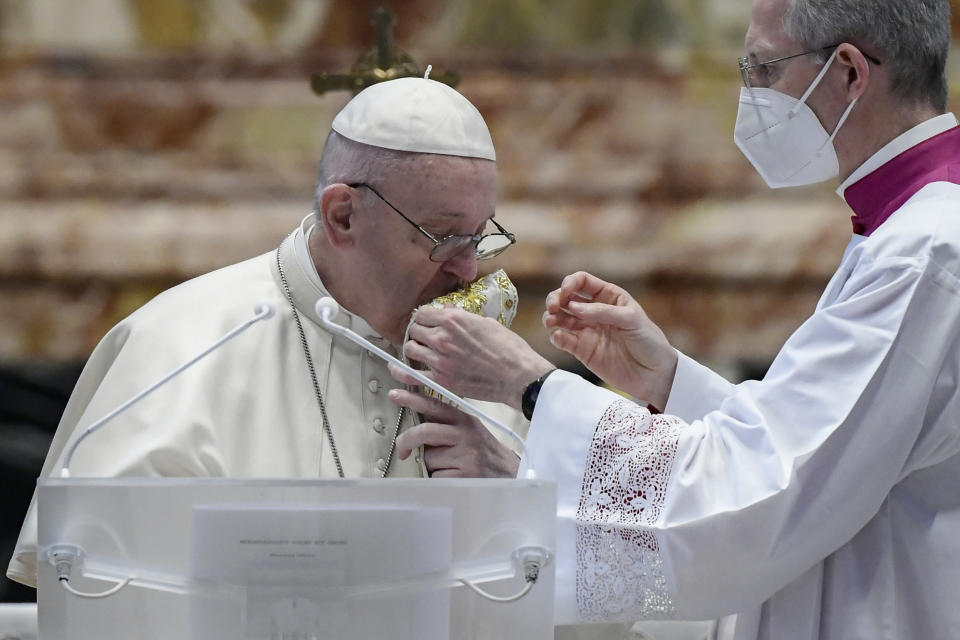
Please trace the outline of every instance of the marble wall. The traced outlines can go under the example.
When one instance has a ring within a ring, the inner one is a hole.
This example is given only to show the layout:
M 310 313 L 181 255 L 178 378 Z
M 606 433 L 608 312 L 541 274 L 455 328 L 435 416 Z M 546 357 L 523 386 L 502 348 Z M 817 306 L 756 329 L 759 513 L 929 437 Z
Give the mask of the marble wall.
M 1 0 L 0 10 L 0 254 L 0 361 L 82 361 L 109 326 L 159 291 L 191 276 L 271 248 L 308 210 L 316 158 L 332 117 L 349 97 L 344 92 L 317 97 L 308 88 L 311 73 L 346 71 L 374 41 L 369 17 L 379 2 L 128 0 Z M 846 208 L 825 186 L 770 194 L 730 141 L 739 82 L 735 66 L 749 4 L 705 0 L 625 2 L 418 0 L 394 3 L 397 42 L 420 62 L 459 71 L 462 90 L 489 120 L 500 158 L 501 182 L 498 216 L 521 240 L 501 261 L 524 293 L 517 329 L 547 355 L 559 361 L 538 325 L 542 296 L 568 272 L 583 268 L 620 282 L 636 294 L 679 347 L 730 372 L 764 364 L 813 306 L 846 241 Z M 960 81 L 955 57 L 950 72 Z

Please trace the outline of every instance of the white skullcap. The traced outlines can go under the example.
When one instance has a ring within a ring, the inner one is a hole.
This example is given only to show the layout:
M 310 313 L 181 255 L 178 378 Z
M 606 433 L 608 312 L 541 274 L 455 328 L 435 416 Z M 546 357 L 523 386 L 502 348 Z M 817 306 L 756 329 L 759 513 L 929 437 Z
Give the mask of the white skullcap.
M 426 78 L 406 77 L 375 84 L 358 93 L 333 119 L 332 129 L 348 139 L 376 147 L 422 153 L 430 153 L 497 160 L 490 133 L 479 111 L 462 95 L 448 85 Z

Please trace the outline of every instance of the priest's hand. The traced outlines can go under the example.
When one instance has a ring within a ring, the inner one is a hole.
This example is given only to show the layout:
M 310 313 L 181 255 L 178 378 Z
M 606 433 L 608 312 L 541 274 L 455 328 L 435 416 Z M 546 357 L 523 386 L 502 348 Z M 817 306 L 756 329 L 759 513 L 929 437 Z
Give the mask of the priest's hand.
M 642 308 L 625 290 L 585 272 L 577 272 L 564 278 L 561 287 L 548 295 L 542 324 L 551 331 L 550 341 L 553 345 L 571 354 L 606 382 L 661 409 L 665 406 L 675 375 L 678 357 L 661 330 L 647 316 Z
M 396 443 L 398 456 L 404 461 L 417 448 L 424 446 L 424 464 L 432 477 L 515 477 L 519 464 L 518 456 L 494 437 L 480 421 L 451 406 L 417 392 L 399 389 L 389 391 L 389 399 L 399 406 L 404 406 L 420 414 L 424 421 L 400 434 Z
M 485 318 L 457 308 L 433 308 L 425 307 L 418 310 L 409 330 L 409 339 L 403 348 L 407 357 L 426 366 L 425 375 L 442 386 L 459 395 L 479 400 L 498 402 L 520 409 L 523 391 L 528 385 L 554 366 L 530 347 L 522 338 L 491 318 Z M 419 385 L 417 381 L 394 365 L 390 365 L 390 372 L 398 381 L 412 385 Z

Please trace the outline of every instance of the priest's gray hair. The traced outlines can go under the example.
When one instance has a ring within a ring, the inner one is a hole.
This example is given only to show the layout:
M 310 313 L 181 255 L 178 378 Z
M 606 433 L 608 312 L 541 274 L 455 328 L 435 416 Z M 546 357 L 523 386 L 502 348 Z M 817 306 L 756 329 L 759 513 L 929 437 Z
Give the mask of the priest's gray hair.
M 790 0 L 784 19 L 784 32 L 802 44 L 805 50 L 815 50 L 846 42 L 865 47 L 865 52 L 875 56 L 891 69 L 891 91 L 907 101 L 932 105 L 940 114 L 946 110 L 947 86 L 945 72 L 946 59 L 951 45 L 949 0 Z M 821 55 L 821 61 L 825 61 L 830 52 Z
M 377 179 L 403 168 L 410 163 L 418 161 L 424 154 L 376 147 L 348 139 L 335 131 L 331 131 L 324 145 L 320 160 L 314 194 L 314 209 L 319 212 L 320 196 L 324 189 L 331 184 L 343 183 L 376 182 Z

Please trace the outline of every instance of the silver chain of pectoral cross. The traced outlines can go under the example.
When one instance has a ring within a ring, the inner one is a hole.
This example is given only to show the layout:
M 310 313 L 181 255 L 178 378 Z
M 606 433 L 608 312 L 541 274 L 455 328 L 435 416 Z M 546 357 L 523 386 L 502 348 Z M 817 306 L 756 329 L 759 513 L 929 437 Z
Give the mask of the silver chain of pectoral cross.
M 298 331 L 315 394 L 321 413 L 323 429 L 330 448 L 339 477 L 345 477 L 342 465 L 326 410 L 324 399 L 321 392 L 299 312 L 294 304 L 293 299 L 280 258 L 280 246 L 276 252 L 276 261 L 285 296 L 291 308 Z M 406 408 L 401 407 L 398 415 L 388 456 L 380 477 L 385 478 L 391 466 L 396 447 L 396 443 Z

